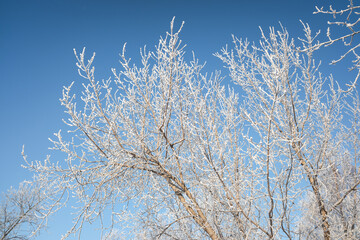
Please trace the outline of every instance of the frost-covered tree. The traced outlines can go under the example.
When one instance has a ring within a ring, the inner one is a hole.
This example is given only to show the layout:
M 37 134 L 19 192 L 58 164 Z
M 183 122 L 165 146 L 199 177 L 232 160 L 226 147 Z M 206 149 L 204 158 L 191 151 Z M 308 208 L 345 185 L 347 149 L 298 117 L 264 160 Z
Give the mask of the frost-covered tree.
M 216 55 L 230 71 L 231 83 L 226 87 L 220 74 L 204 75 L 197 60 L 186 61 L 184 48 L 179 38 L 180 31 L 175 31 L 171 22 L 171 31 L 161 38 L 154 52 L 141 51 L 141 66 L 133 65 L 125 55 L 125 46 L 121 56 L 121 71 L 112 70 L 115 77 L 100 81 L 95 80 L 94 55 L 86 61 L 84 50 L 79 54 L 75 51 L 79 73 L 84 79 L 79 101 L 71 91 L 75 84 L 64 88 L 61 101 L 69 117 L 66 121 L 70 129 L 70 138 L 58 132 L 53 140 L 54 147 L 67 155 L 65 162 L 53 162 L 48 159 L 43 162 L 29 163 L 28 167 L 36 171 L 39 179 L 52 182 L 58 197 L 56 204 L 67 198 L 65 192 L 77 198 L 74 226 L 64 237 L 82 230 L 83 224 L 111 215 L 110 229 L 104 236 L 141 239 L 356 239 L 359 235 L 359 195 L 358 136 L 360 107 L 357 92 L 353 89 L 345 94 L 332 77 L 326 78 L 319 73 L 319 66 L 313 58 L 316 49 L 310 28 L 305 25 L 305 37 L 298 46 L 284 28 L 277 32 L 272 27 L 269 34 L 262 32 L 262 38 L 258 45 L 234 37 L 234 49 L 225 48 Z M 110 230 L 116 227 L 116 234 Z
M 241 110 L 243 118 L 249 125 L 247 140 L 252 146 L 259 167 L 262 165 L 263 179 L 262 194 L 268 203 L 266 208 L 261 208 L 264 213 L 268 212 L 267 221 L 271 239 L 274 234 L 280 235 L 282 231 L 289 239 L 293 236 L 306 237 L 312 239 L 348 239 L 351 227 L 352 236 L 358 235 L 359 228 L 356 210 L 359 179 L 357 161 L 358 155 L 357 148 L 358 140 L 356 128 L 359 108 L 352 105 L 358 102 L 358 96 L 356 92 L 349 96 L 344 95 L 332 78 L 324 79 L 318 71 L 319 66 L 314 63 L 313 57 L 314 49 L 312 45 L 314 41 L 309 27 L 305 25 L 305 38 L 301 49 L 307 49 L 304 54 L 296 50 L 293 40 L 289 40 L 286 31 L 279 32 L 271 31 L 269 39 L 263 33 L 260 47 L 251 46 L 245 41 L 234 39 L 235 51 L 224 50 L 218 56 L 227 64 L 234 82 L 242 87 L 245 99 Z M 302 217 L 296 220 L 295 216 L 307 215 L 316 220 L 311 223 Z M 301 201 L 302 190 L 308 192 L 304 205 Z M 349 111 L 345 110 L 349 100 L 353 101 Z M 352 118 L 351 126 L 345 121 Z M 305 232 L 303 228 L 304 224 L 308 227 Z M 348 215 L 353 213 L 354 219 Z M 341 221 L 343 228 L 339 226 Z
M 26 181 L 21 183 L 18 189 L 11 188 L 11 189 L 1 195 L 0 202 L 0 240 L 21 239 L 30 239 L 35 236 L 44 225 L 44 221 L 46 221 L 46 217 L 49 210 L 43 207 L 46 206 L 45 202 L 48 201 L 51 196 L 49 189 L 52 189 L 47 186 L 48 182 L 38 182 L 34 181 L 30 182 Z M 52 201 L 50 205 L 54 205 Z

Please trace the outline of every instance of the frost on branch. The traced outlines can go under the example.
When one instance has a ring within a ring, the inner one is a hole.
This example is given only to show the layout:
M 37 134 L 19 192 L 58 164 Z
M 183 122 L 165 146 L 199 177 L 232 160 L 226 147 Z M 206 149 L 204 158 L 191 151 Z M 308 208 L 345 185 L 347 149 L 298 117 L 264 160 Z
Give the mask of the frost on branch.
M 330 64 L 335 64 L 343 60 L 347 56 L 352 54 L 354 58 L 352 61 L 353 65 L 349 70 L 356 70 L 358 71 L 357 75 L 355 79 L 352 83 L 346 85 L 349 87 L 347 91 L 351 91 L 356 85 L 358 79 L 360 75 L 360 56 L 358 52 L 360 45 L 357 34 L 358 35 L 360 31 L 358 24 L 360 21 L 359 13 L 360 5 L 355 3 L 358 1 L 348 0 L 341 2 L 348 2 L 348 5 L 339 10 L 335 9 L 331 4 L 326 10 L 325 8 L 316 6 L 316 10 L 313 14 L 326 14 L 332 16 L 333 20 L 327 22 L 329 26 L 327 29 L 326 34 L 328 40 L 317 44 L 316 45 L 317 48 L 321 46 L 329 46 L 337 42 L 342 42 L 346 49 L 344 53 L 337 59 L 332 60 Z M 348 30 L 344 32 L 344 28 Z

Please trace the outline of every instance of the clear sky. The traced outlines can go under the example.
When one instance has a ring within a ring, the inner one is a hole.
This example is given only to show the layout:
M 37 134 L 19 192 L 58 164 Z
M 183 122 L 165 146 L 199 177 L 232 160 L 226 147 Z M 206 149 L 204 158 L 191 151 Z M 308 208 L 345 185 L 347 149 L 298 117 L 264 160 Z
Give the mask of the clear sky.
M 64 126 L 61 120 L 65 116 L 58 100 L 61 96 L 62 87 L 80 79 L 77 74 L 73 52 L 73 48 L 80 50 L 86 46 L 88 55 L 95 50 L 97 54 L 95 59 L 96 75 L 99 80 L 111 76 L 110 67 L 120 68 L 118 54 L 127 41 L 127 55 L 136 60 L 139 55 L 139 48 L 147 44 L 147 49 L 152 50 L 157 43 L 159 36 L 168 31 L 171 19 L 176 15 L 176 26 L 185 21 L 181 37 L 187 46 L 186 50 L 190 55 L 192 50 L 201 62 L 207 62 L 206 71 L 223 70 L 223 75 L 227 73 L 222 67 L 222 63 L 212 55 L 227 44 L 231 44 L 231 34 L 254 41 L 259 39 L 259 26 L 266 30 L 271 26 L 279 27 L 279 21 L 297 38 L 302 31 L 299 19 L 309 23 L 315 29 L 324 28 L 327 18 L 312 14 L 316 5 L 327 6 L 330 1 L 322 0 L 187 0 L 180 1 L 169 0 L 102 0 L 0 0 L 0 108 L 0 191 L 4 191 L 11 186 L 15 187 L 23 180 L 32 176 L 22 166 L 21 148 L 25 144 L 25 150 L 30 160 L 42 160 L 49 154 L 55 154 L 47 149 L 52 145 L 47 139 Z M 38 239 L 59 239 L 60 234 L 66 232 L 67 221 L 72 218 L 57 215 L 50 222 L 49 229 Z M 99 239 L 99 234 L 88 235 L 82 239 Z

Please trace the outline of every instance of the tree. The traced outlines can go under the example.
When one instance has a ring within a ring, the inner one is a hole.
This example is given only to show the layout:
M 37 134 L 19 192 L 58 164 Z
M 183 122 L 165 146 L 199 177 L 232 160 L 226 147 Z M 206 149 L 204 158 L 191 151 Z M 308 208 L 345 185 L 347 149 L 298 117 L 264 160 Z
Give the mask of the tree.
M 44 225 L 42 224 L 46 219 L 46 214 L 48 211 L 44 209 L 44 204 L 48 197 L 52 197 L 44 190 L 48 188 L 39 182 L 25 182 L 21 183 L 18 189 L 11 188 L 7 193 L 2 194 L 0 206 L 0 240 L 21 239 L 29 239 L 37 234 Z
M 307 239 L 357 239 L 360 231 L 358 210 L 360 177 L 358 166 L 359 98 L 354 89 L 345 93 L 332 78 L 323 78 L 313 57 L 316 50 L 310 28 L 305 25 L 305 37 L 300 48 L 283 27 L 279 32 L 272 27 L 268 36 L 262 30 L 262 39 L 258 46 L 234 37 L 234 50 L 225 49 L 215 55 L 229 68 L 231 81 L 237 87 L 225 87 L 219 74 L 203 75 L 197 60 L 185 61 L 184 48 L 179 39 L 180 30 L 174 31 L 172 20 L 171 31 L 161 38 L 154 52 L 141 51 L 141 68 L 131 64 L 125 53 L 125 45 L 121 57 L 122 70 L 118 72 L 113 68 L 114 79 L 96 81 L 93 64 L 95 54 L 86 62 L 84 50 L 79 54 L 75 51 L 79 73 L 85 80 L 80 102 L 70 92 L 74 84 L 64 88 L 61 102 L 70 118 L 66 121 L 74 137 L 67 141 L 60 132 L 55 134 L 54 147 L 67 155 L 65 163 L 45 162 L 29 163 L 29 167 L 37 172 L 39 178 L 51 179 L 59 196 L 58 203 L 67 191 L 77 197 L 79 204 L 73 227 L 64 237 L 81 230 L 85 222 L 91 222 L 106 215 L 106 208 L 111 210 L 112 224 L 123 237 L 142 239 Z
M 268 205 L 268 222 L 272 238 L 272 229 L 282 230 L 290 239 L 292 234 L 290 210 L 294 213 L 299 213 L 299 209 L 289 209 L 299 204 L 295 189 L 300 187 L 306 179 L 311 197 L 305 199 L 313 205 L 309 215 L 319 220 L 303 233 L 301 227 L 305 221 L 300 221 L 300 228 L 294 232 L 300 236 L 328 239 L 343 239 L 348 237 L 347 233 L 350 220 L 343 216 L 343 222 L 344 228 L 342 233 L 338 232 L 337 211 L 343 212 L 342 207 L 344 199 L 354 199 L 349 208 L 356 206 L 358 194 L 355 190 L 359 183 L 359 178 L 356 168 L 358 139 L 356 133 L 347 130 L 343 120 L 345 96 L 341 94 L 341 89 L 336 87 L 332 79 L 325 80 L 317 73 L 318 67 L 313 60 L 313 49 L 312 45 L 314 41 L 310 28 L 306 25 L 303 49 L 307 49 L 306 54 L 298 55 L 293 42 L 288 40 L 286 31 L 276 33 L 272 30 L 269 38 L 263 37 L 260 48 L 253 47 L 251 50 L 248 43 L 234 38 L 235 52 L 230 52 L 225 49 L 218 55 L 229 67 L 231 77 L 246 93 L 246 98 L 243 110 L 243 118 L 248 122 L 260 141 L 247 140 L 253 145 L 257 152 L 259 165 L 263 164 L 266 183 L 262 187 L 267 190 Z M 357 125 L 357 112 L 353 110 L 349 117 L 354 117 L 353 127 Z M 295 186 L 288 185 L 293 174 L 302 176 L 291 180 Z M 352 225 L 353 234 L 358 234 L 358 226 Z M 314 235 L 313 231 L 318 228 L 323 230 Z M 352 169 L 353 177 L 349 177 L 349 169 Z M 273 225 L 277 222 L 288 227 Z M 353 145 L 349 145 L 349 138 L 353 139 Z M 326 92 L 326 81 L 330 84 Z M 358 97 L 355 93 L 350 99 Z M 359 222 L 356 217 L 353 222 Z M 278 213 L 277 220 L 274 212 Z M 348 196 L 354 192 L 353 197 Z

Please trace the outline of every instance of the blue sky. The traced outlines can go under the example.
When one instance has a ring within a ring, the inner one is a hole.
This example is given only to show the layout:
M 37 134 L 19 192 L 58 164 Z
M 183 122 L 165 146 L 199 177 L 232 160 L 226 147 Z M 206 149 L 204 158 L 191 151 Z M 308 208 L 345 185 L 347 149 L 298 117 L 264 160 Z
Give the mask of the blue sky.
M 64 126 L 61 119 L 66 117 L 58 100 L 61 96 L 62 87 L 80 79 L 77 74 L 73 52 L 73 48 L 80 50 L 87 46 L 87 54 L 96 51 L 95 67 L 98 79 L 111 77 L 110 67 L 120 68 L 118 54 L 127 41 L 127 55 L 136 60 L 139 55 L 139 48 L 147 45 L 148 50 L 154 49 L 160 35 L 164 35 L 168 30 L 171 19 L 176 15 L 176 26 L 185 21 L 181 37 L 187 46 L 186 50 L 190 55 L 192 50 L 201 62 L 207 62 L 205 71 L 223 70 L 223 76 L 227 73 L 222 67 L 222 63 L 212 55 L 227 44 L 231 45 L 231 34 L 254 41 L 259 39 L 259 26 L 266 30 L 270 26 L 278 27 L 280 22 L 297 38 L 302 31 L 299 19 L 309 23 L 315 29 L 324 28 L 327 17 L 312 14 L 315 5 L 327 6 L 330 1 L 308 0 L 237 0 L 185 0 L 181 1 L 121 0 L 116 1 L 104 0 L 50 0 L 44 1 L 0 0 L 0 79 L 1 83 L 0 92 L 1 112 L 0 123 L 0 191 L 4 191 L 11 186 L 16 186 L 23 180 L 32 176 L 22 166 L 21 148 L 25 144 L 25 150 L 30 160 L 42 160 L 49 154 L 55 154 L 48 150 L 51 145 L 47 139 Z M 58 239 L 60 234 L 66 231 L 63 221 L 72 219 L 61 214 L 50 221 L 49 229 L 38 239 Z M 83 239 L 100 239 L 97 234 Z M 325 51 L 322 56 L 327 56 L 331 53 Z

